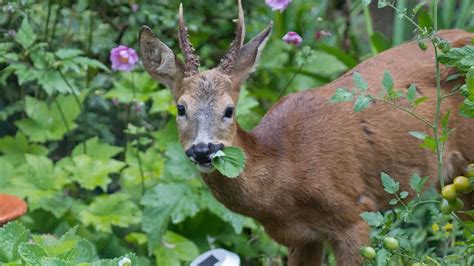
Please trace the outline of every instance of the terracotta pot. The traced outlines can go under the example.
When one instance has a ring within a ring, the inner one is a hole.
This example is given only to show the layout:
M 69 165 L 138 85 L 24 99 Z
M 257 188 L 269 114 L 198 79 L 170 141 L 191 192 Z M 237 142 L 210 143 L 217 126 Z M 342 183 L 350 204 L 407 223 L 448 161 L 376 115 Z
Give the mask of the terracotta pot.
M 0 194 L 0 225 L 2 225 L 19 217 L 23 215 L 27 210 L 27 205 L 25 201 L 15 196 L 6 194 Z

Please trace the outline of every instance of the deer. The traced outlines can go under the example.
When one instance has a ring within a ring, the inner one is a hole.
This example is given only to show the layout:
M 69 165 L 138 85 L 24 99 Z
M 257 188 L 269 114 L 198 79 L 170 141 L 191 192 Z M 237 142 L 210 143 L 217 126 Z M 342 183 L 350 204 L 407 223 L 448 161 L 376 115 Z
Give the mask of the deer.
M 324 243 L 330 243 L 333 247 L 338 265 L 357 265 L 363 261 L 358 248 L 369 243 L 369 225 L 359 217 L 362 212 L 388 209 L 389 198 L 380 181 L 380 172 L 386 172 L 399 182 L 402 190 L 410 191 L 409 178 L 414 172 L 430 176 L 430 184 L 436 185 L 437 168 L 435 154 L 419 147 L 420 141 L 408 135 L 408 131 L 428 131 L 428 127 L 408 114 L 382 103 L 376 102 L 363 112 L 355 113 L 351 103 L 332 104 L 330 100 L 336 88 L 352 86 L 352 74 L 357 71 L 366 79 L 370 92 L 375 94 L 381 90 L 380 80 L 385 69 L 392 73 L 396 88 L 405 89 L 413 82 L 417 87 L 417 94 L 428 97 L 428 101 L 417 107 L 418 114 L 433 121 L 435 114 L 436 92 L 434 51 L 432 47 L 425 51 L 420 50 L 415 42 L 409 42 L 383 52 L 361 63 L 336 80 L 322 87 L 289 94 L 272 106 L 255 128 L 248 132 L 242 129 L 234 118 L 241 85 L 255 69 L 272 29 L 272 22 L 257 35 L 244 44 L 245 35 L 244 12 L 239 0 L 235 38 L 217 67 L 199 72 L 199 59 L 189 39 L 181 4 L 178 15 L 178 36 L 184 62 L 145 25 L 139 32 L 139 45 L 144 67 L 152 77 L 170 89 L 177 107 L 177 124 L 180 142 L 185 153 L 196 166 L 213 195 L 230 210 L 257 220 L 272 239 L 288 247 L 288 265 L 318 265 L 322 263 Z M 463 167 L 474 160 L 474 149 L 468 145 L 474 141 L 474 123 L 455 111 L 463 99 L 459 94 L 448 98 L 443 102 L 442 113 L 453 110 L 450 127 L 456 128 L 446 145 L 443 159 L 446 178 L 460 174 Z M 246 153 L 246 166 L 238 178 L 227 178 L 214 169 L 210 160 L 216 152 L 227 146 L 237 146 Z M 474 35 L 460 30 L 443 30 L 438 34 L 456 47 L 470 42 Z M 452 70 L 441 67 L 442 89 L 448 93 L 458 81 L 445 81 Z

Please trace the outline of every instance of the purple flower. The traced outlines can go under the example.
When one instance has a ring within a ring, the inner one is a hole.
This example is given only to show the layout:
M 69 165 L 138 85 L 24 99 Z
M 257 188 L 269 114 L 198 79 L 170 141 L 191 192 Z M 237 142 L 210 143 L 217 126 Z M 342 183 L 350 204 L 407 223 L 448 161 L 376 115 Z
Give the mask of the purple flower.
M 131 71 L 138 60 L 138 56 L 135 50 L 126 46 L 122 45 L 112 49 L 110 53 L 110 60 L 112 64 L 112 70 L 117 71 L 122 71 L 127 72 Z
M 294 46 L 299 46 L 303 40 L 301 36 L 297 33 L 291 31 L 284 35 L 282 39 L 289 44 L 296 45 Z
M 139 8 L 139 5 L 137 3 L 133 3 L 130 5 L 132 12 L 137 12 Z
M 265 0 L 265 2 L 268 6 L 272 8 L 273 11 L 279 10 L 281 12 L 290 4 L 292 0 Z

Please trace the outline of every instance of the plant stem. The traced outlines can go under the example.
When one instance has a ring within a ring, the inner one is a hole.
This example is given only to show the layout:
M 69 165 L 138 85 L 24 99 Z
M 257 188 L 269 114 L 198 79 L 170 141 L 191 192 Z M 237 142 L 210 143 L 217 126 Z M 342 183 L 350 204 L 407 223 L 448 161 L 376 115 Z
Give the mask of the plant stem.
M 363 10 L 366 27 L 366 29 L 371 50 L 373 55 L 375 55 L 377 54 L 377 50 L 371 38 L 373 35 L 373 29 L 372 20 L 369 8 L 368 6 L 364 6 Z
M 451 215 L 457 222 L 463 226 L 463 228 L 470 232 L 472 234 L 474 234 L 474 231 L 463 222 L 453 211 L 451 214 Z
M 296 77 L 299 73 L 299 71 L 303 68 L 305 64 L 303 62 L 296 70 L 293 75 L 282 90 L 280 92 L 278 96 L 278 98 L 281 98 L 284 94 L 288 88 L 292 83 Z
M 393 46 L 401 44 L 404 40 L 405 32 L 405 21 L 402 16 L 401 18 L 398 13 L 399 12 L 395 12 L 394 16 L 394 20 L 393 41 Z M 397 9 L 401 10 L 405 9 L 406 5 L 406 0 L 399 0 L 395 3 L 397 3 Z
M 432 129 L 434 126 L 427 120 L 417 114 L 411 110 L 407 108 L 396 104 L 396 103 L 389 101 L 386 100 L 382 98 L 375 98 L 376 100 L 387 104 L 400 110 L 405 112 L 409 114 L 415 118 L 422 122 L 426 125 Z
M 438 176 L 442 189 L 444 186 L 443 167 L 442 160 L 442 156 L 441 143 L 438 130 L 439 128 L 439 123 L 441 112 L 441 104 L 443 99 L 442 96 L 441 85 L 440 68 L 438 55 L 438 51 L 436 45 L 432 39 L 432 44 L 434 48 L 435 55 L 436 73 L 436 112 L 433 125 L 433 133 L 435 141 L 435 147 L 437 158 L 437 168 Z M 437 33 L 437 7 L 438 1 L 434 0 L 434 32 Z
M 141 159 L 140 155 L 139 144 L 138 139 L 137 141 L 136 154 L 138 163 L 141 180 L 142 196 L 144 195 L 145 191 L 145 182 Z M 135 100 L 136 96 L 136 91 L 134 79 L 134 74 L 135 73 L 131 72 L 132 86 L 132 91 L 133 97 L 132 104 Z M 127 115 L 127 123 L 129 119 L 129 116 L 132 106 L 129 106 L 128 112 Z M 128 143 L 128 139 L 127 137 L 127 141 Z

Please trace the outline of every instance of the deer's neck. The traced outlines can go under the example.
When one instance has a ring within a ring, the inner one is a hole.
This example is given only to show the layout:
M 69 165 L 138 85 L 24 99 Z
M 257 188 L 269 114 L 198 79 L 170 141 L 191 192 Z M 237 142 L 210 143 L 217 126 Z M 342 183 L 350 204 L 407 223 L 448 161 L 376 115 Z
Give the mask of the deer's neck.
M 224 176 L 217 171 L 203 175 L 204 180 L 207 184 L 216 198 L 228 208 L 239 213 L 256 218 L 263 218 L 269 215 L 265 202 L 262 198 L 264 198 L 267 191 L 265 188 L 268 183 L 273 181 L 268 179 L 268 163 L 272 161 L 271 156 L 274 152 L 271 148 L 264 144 L 257 134 L 248 132 L 238 127 L 236 138 L 234 140 L 234 146 L 238 146 L 245 152 L 246 158 L 246 165 L 241 175 L 235 178 L 229 178 Z

